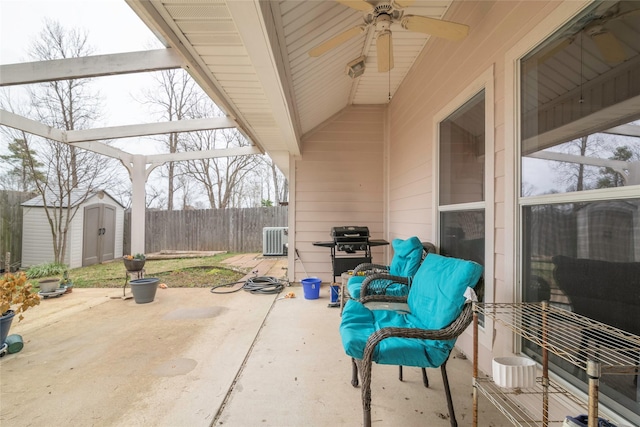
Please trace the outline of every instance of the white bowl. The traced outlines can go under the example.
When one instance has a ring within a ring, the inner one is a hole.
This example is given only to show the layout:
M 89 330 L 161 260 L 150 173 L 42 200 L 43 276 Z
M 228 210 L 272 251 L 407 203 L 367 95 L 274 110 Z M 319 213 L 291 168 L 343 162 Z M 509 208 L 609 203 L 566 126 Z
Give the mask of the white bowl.
M 535 362 L 529 358 L 513 356 L 514 357 L 504 357 L 494 358 L 492 363 L 493 377 L 494 382 L 499 386 L 505 388 L 530 388 L 535 386 L 536 370 Z

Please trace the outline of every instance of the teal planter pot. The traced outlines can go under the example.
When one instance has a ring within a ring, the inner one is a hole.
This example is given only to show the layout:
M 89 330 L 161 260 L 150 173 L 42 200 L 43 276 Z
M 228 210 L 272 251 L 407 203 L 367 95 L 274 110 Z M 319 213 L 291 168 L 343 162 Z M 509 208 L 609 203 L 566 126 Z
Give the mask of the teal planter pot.
M 15 313 L 13 310 L 9 310 L 0 316 L 0 345 L 5 342 L 9 332 Z

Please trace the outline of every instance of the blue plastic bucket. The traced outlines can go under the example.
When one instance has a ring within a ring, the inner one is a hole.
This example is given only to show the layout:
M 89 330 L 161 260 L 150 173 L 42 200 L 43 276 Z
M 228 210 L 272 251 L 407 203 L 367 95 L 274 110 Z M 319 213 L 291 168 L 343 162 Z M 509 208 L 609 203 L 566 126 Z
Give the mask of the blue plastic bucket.
M 306 278 L 301 280 L 302 285 L 305 299 L 318 299 L 319 297 L 320 287 L 321 283 L 321 279 L 313 277 L 309 277 L 311 278 Z

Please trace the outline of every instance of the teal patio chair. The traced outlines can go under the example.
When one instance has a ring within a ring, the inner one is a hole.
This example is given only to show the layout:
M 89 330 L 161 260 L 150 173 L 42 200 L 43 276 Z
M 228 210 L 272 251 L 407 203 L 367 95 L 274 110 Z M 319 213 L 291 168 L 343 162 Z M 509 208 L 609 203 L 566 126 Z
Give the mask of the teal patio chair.
M 371 310 L 359 301 L 350 300 L 346 303 L 341 320 L 340 333 L 345 352 L 352 358 L 352 386 L 358 386 L 358 373 L 362 378 L 362 402 L 365 427 L 371 426 L 371 381 L 372 363 L 429 368 L 441 368 L 451 425 L 457 426 L 446 370 L 446 363 L 458 337 L 472 321 L 472 307 L 465 295 L 467 288 L 476 288 L 476 292 L 481 292 L 482 280 L 482 266 L 474 262 L 432 254 L 426 257 L 415 276 L 406 301 L 410 312 L 406 313 L 389 310 Z M 379 295 L 370 297 L 382 301 L 390 296 Z
M 406 296 L 412 279 L 427 253 L 435 253 L 435 246 L 428 242 L 422 242 L 414 236 L 405 240 L 401 239 L 394 239 L 392 243 L 394 254 L 390 265 L 367 263 L 360 264 L 354 270 L 354 275 L 347 281 L 346 298 L 359 299 L 364 295 L 361 291 L 365 289 L 367 293 Z

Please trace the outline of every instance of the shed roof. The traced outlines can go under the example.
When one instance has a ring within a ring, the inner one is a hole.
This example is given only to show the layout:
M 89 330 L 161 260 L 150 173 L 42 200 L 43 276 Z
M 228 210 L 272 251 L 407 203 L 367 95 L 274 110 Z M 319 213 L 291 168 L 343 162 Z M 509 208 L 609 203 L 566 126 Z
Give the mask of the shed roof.
M 57 194 L 47 194 L 47 206 L 68 208 L 76 206 L 100 194 L 105 194 L 120 206 L 124 208 L 125 207 L 105 191 L 101 190 L 92 191 L 88 193 L 82 190 L 72 190 L 68 198 L 64 198 L 61 204 Z M 21 205 L 27 207 L 45 207 L 44 199 L 42 195 L 39 195 L 22 203 Z

